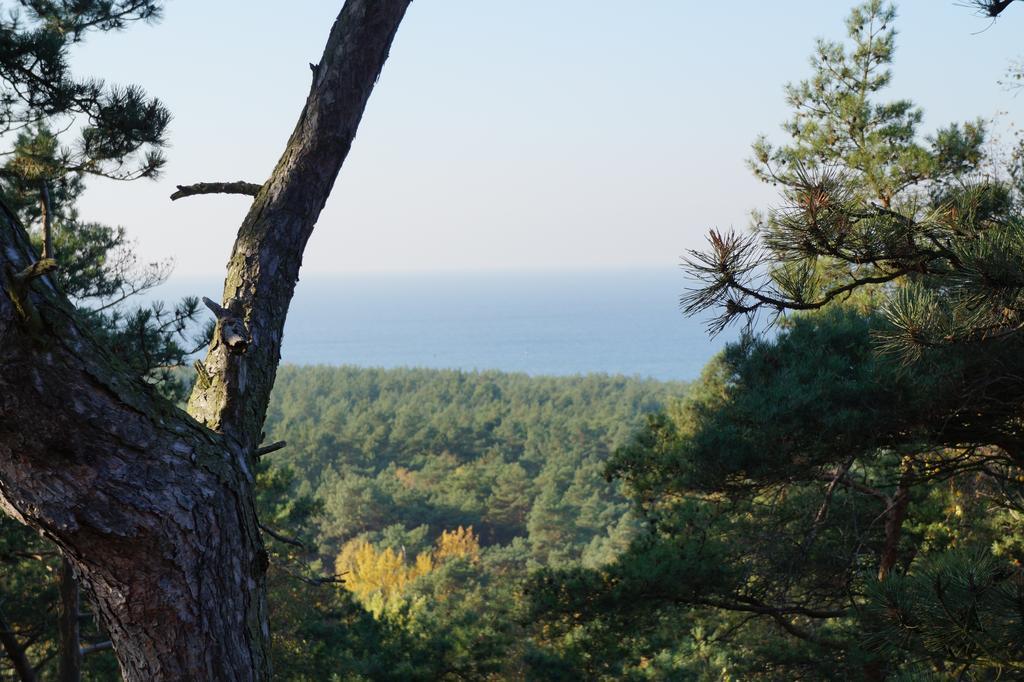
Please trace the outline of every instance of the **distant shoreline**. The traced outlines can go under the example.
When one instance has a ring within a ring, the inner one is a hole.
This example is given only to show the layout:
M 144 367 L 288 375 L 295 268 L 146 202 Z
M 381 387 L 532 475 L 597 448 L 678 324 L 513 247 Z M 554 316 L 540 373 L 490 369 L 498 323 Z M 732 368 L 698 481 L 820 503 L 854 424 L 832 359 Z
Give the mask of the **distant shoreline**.
M 678 379 L 664 379 L 599 371 L 571 374 L 536 374 L 524 371 L 510 371 L 497 368 L 477 368 L 469 369 L 454 367 L 399 366 L 367 365 L 320 363 L 305 364 L 286 361 L 282 361 L 280 367 L 291 370 L 320 369 L 365 372 L 390 372 L 403 371 L 437 373 L 449 373 L 477 377 L 495 376 L 544 380 L 576 380 L 596 379 L 619 380 L 633 382 L 648 382 L 661 385 L 678 385 L 682 388 L 688 388 L 694 380 Z

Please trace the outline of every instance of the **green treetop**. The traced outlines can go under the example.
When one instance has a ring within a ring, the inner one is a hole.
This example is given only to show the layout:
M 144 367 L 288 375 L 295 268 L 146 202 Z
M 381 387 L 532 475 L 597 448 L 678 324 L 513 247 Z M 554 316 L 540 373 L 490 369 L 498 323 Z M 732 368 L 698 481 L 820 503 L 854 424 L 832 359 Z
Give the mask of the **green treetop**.
M 655 667 L 660 675 L 754 679 L 818 679 L 843 669 L 866 679 L 980 678 L 1024 669 L 1018 645 L 1024 622 L 1013 608 L 1023 597 L 1020 508 L 1024 393 L 1020 312 L 1024 255 L 1020 197 L 1005 171 L 984 159 L 982 125 L 953 126 L 921 140 L 919 111 L 909 102 L 877 103 L 893 52 L 893 7 L 871 0 L 854 9 L 847 22 L 849 46 L 818 42 L 809 79 L 786 90 L 793 109 L 789 145 L 755 144 L 754 172 L 780 186 L 784 204 L 762 215 L 751 235 L 712 233 L 710 250 L 691 254 L 689 267 L 703 284 L 683 300 L 688 313 L 716 310 L 713 330 L 760 312 L 791 315 L 773 336 L 748 335 L 715 362 L 681 408 L 657 415 L 609 462 L 609 475 L 626 481 L 649 528 L 618 560 L 597 570 L 543 571 L 534 581 L 533 606 L 556 644 L 611 652 L 589 660 L 597 674 L 622 677 Z
M 105 337 L 121 359 L 163 389 L 179 396 L 182 391 L 170 372 L 205 343 L 205 335 L 192 342 L 185 333 L 198 314 L 198 299 L 188 298 L 175 305 L 130 306 L 131 298 L 164 282 L 172 270 L 170 261 L 140 264 L 123 227 L 116 228 L 81 220 L 75 207 L 89 176 L 126 180 L 157 177 L 166 160 L 163 154 L 170 114 L 164 105 L 135 85 L 116 86 L 97 79 L 79 79 L 71 73 L 67 52 L 91 33 L 119 30 L 133 23 L 157 20 L 162 3 L 151 0 L 36 0 L 20 2 L 0 22 L 0 139 L 7 143 L 0 175 L 0 197 L 29 229 L 43 258 L 54 258 L 59 266 L 52 277 L 83 310 L 96 333 Z
M 782 127 L 791 137 L 789 144 L 773 145 L 764 135 L 755 142 L 749 165 L 759 179 L 789 187 L 800 186 L 807 173 L 829 169 L 842 172 L 846 188 L 887 208 L 915 193 L 907 191 L 929 183 L 944 182 L 978 169 L 985 128 L 980 121 L 950 126 L 923 140 L 919 137 L 922 111 L 909 100 L 879 101 L 879 95 L 891 84 L 891 65 L 895 49 L 895 6 L 878 0 L 872 0 L 853 9 L 846 21 L 849 44 L 818 39 L 811 61 L 812 77 L 785 87 L 787 102 L 794 113 Z

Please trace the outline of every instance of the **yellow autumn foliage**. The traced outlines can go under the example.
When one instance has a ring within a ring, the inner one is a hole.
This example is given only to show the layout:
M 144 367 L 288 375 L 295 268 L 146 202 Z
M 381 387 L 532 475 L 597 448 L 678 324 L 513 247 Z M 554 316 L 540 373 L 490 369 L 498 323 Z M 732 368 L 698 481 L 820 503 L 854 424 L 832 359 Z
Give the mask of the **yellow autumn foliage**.
M 404 552 L 387 548 L 380 550 L 364 539 L 356 539 L 345 544 L 336 559 L 335 566 L 337 573 L 343 576 L 345 588 L 352 592 L 363 605 L 378 616 L 399 605 L 406 587 L 416 579 L 431 572 L 441 563 L 454 558 L 467 558 L 475 562 L 479 557 L 479 540 L 471 528 L 460 527 L 455 530 L 443 532 L 438 539 L 434 550 L 420 553 L 410 565 Z
M 452 558 L 467 558 L 473 561 L 478 560 L 480 550 L 479 539 L 473 532 L 472 526 L 464 528 L 460 526 L 454 531 L 444 531 L 437 541 L 437 547 L 434 553 L 434 557 L 439 563 Z
M 401 594 L 409 583 L 432 569 L 432 560 L 429 553 L 420 554 L 412 565 L 407 565 L 405 553 L 388 548 L 378 550 L 366 540 L 357 540 L 344 545 L 336 561 L 336 570 L 343 575 L 345 587 L 356 595 L 361 601 L 366 602 L 373 594 L 380 594 L 386 602 Z

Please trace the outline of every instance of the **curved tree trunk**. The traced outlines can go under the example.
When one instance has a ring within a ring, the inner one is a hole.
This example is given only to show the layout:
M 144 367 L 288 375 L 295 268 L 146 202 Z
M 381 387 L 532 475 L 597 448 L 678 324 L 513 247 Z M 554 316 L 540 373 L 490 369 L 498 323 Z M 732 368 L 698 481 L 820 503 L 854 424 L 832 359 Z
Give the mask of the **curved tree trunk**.
M 51 264 L 37 259 L 22 228 L 5 207 L 0 215 L 0 508 L 58 544 L 109 632 L 126 680 L 257 680 L 269 678 L 268 631 L 264 576 L 267 565 L 254 506 L 252 467 L 278 362 L 283 327 L 304 247 L 349 148 L 366 103 L 410 0 L 348 0 L 334 25 L 300 120 L 272 177 L 264 184 L 239 232 L 228 269 L 222 313 L 203 375 L 185 413 L 163 400 L 90 336 L 71 305 L 43 274 Z

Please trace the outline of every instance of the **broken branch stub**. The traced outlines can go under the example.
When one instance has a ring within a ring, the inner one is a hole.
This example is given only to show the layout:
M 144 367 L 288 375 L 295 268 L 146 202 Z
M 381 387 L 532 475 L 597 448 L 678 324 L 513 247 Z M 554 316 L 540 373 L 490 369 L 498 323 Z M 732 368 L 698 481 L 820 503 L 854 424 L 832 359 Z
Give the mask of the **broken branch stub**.
M 256 458 L 258 459 L 266 455 L 270 454 L 286 447 L 287 443 L 282 440 L 258 448 L 255 453 Z
M 57 268 L 57 262 L 51 258 L 43 258 L 31 264 L 22 270 L 17 272 L 9 263 L 4 264 L 2 281 L 3 287 L 22 319 L 34 333 L 38 332 L 41 326 L 41 319 L 29 296 L 29 287 L 31 282 Z
M 250 339 L 248 331 L 244 323 L 231 309 L 223 307 L 207 297 L 201 299 L 207 307 L 213 312 L 217 319 L 220 340 L 227 346 L 230 352 L 237 354 L 244 353 L 248 346 Z
M 13 280 L 20 284 L 26 284 L 54 270 L 58 267 L 56 260 L 49 258 L 43 258 L 28 266 L 21 271 L 12 274 Z

